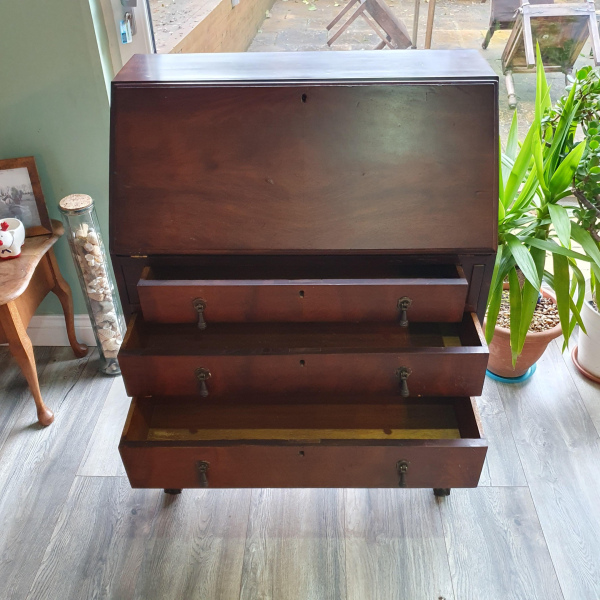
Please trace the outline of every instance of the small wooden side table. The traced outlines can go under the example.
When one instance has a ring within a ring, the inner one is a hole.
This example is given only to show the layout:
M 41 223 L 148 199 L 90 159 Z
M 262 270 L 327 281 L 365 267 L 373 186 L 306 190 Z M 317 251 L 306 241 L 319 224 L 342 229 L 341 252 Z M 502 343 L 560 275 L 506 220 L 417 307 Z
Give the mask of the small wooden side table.
M 26 331 L 31 318 L 41 302 L 50 291 L 57 295 L 64 312 L 69 342 L 77 358 L 87 355 L 88 347 L 78 342 L 75 335 L 73 306 L 70 288 L 60 272 L 52 246 L 65 231 L 60 221 L 52 220 L 53 234 L 27 238 L 20 256 L 16 259 L 0 261 L 0 343 L 8 342 L 9 348 L 25 376 L 33 395 L 40 424 L 47 426 L 53 422 L 54 414 L 44 403 L 40 391 L 32 345 Z

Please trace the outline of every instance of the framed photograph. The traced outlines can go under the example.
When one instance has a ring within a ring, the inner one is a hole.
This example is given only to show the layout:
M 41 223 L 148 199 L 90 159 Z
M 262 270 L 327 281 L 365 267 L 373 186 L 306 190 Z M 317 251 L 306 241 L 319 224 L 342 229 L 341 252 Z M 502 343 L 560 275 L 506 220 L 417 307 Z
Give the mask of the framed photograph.
M 0 160 L 0 220 L 6 218 L 15 218 L 23 222 L 27 237 L 52 233 L 52 227 L 43 195 L 34 157 L 24 157 L 12 159 Z

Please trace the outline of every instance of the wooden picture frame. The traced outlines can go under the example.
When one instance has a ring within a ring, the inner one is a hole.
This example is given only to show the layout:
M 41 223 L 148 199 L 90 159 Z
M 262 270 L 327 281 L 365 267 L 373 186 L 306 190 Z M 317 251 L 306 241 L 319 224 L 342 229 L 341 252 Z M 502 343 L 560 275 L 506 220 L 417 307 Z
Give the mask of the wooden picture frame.
M 22 221 L 28 237 L 52 233 L 52 225 L 42 191 L 41 185 L 34 158 L 33 156 L 0 160 L 0 219 L 12 217 Z

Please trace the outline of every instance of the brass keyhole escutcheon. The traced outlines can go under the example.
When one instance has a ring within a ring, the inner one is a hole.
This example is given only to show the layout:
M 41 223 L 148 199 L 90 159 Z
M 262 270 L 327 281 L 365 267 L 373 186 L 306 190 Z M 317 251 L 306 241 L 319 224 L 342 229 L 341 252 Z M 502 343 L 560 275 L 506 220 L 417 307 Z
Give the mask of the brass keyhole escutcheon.
M 406 477 L 409 465 L 409 461 L 403 459 L 398 461 L 396 467 L 399 477 L 399 487 L 403 488 L 406 487 Z
M 409 376 L 412 374 L 412 369 L 408 367 L 399 367 L 396 371 L 396 376 L 399 380 L 400 384 L 400 395 L 403 397 L 409 397 L 410 394 L 407 381 Z
M 209 393 L 206 382 L 211 376 L 211 374 L 209 370 L 205 368 L 196 368 L 195 373 L 196 377 L 199 383 L 200 391 L 200 395 L 203 397 L 207 397 Z
M 199 461 L 196 463 L 197 473 L 198 471 L 199 481 L 200 487 L 204 488 L 208 488 L 209 484 L 207 474 L 207 472 L 210 466 L 210 463 L 206 461 Z
M 198 314 L 198 321 L 197 325 L 198 329 L 202 330 L 206 329 L 207 325 L 205 319 L 204 312 L 206 308 L 206 301 L 200 298 L 195 298 L 192 302 L 194 308 Z
M 397 307 L 399 312 L 400 312 L 399 321 L 400 326 L 404 327 L 408 327 L 407 311 L 412 304 L 412 300 L 406 296 L 399 299 L 397 303 Z

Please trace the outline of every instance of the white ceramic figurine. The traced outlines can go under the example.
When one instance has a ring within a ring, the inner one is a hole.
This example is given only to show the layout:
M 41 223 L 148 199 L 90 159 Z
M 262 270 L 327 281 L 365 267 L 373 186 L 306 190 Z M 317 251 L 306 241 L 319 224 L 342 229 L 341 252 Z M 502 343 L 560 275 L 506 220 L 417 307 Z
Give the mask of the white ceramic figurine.
M 8 218 L 0 221 L 0 259 L 9 259 L 18 257 L 21 253 L 21 249 L 25 240 L 25 228 L 20 220 L 13 218 Z

